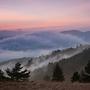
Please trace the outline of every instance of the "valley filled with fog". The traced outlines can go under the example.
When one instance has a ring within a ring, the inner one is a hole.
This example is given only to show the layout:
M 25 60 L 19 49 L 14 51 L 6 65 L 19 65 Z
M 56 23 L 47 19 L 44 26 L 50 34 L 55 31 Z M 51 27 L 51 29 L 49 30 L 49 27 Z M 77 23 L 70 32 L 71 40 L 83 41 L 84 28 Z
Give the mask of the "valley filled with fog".
M 90 37 L 89 39 L 90 33 L 89 31 L 85 32 L 77 31 L 78 30 L 74 30 L 72 31 L 57 32 L 53 31 L 39 31 L 33 32 L 25 31 L 27 32 L 23 31 L 0 31 L 0 61 L 8 60 L 16 58 L 29 57 L 34 57 L 42 55 L 46 55 L 50 53 L 55 50 L 60 49 L 60 50 L 71 47 L 75 47 L 81 44 L 86 45 L 84 44 L 89 44 L 90 42 Z

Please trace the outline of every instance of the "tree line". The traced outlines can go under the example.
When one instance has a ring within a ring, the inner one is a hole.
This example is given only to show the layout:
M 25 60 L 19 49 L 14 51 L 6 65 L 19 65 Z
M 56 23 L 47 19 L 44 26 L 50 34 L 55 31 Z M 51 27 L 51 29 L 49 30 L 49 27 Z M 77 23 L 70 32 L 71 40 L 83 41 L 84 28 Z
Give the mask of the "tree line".
M 84 67 L 82 71 L 76 72 L 74 72 L 71 78 L 71 82 L 77 82 L 86 83 L 90 83 L 90 60 L 85 67 Z M 60 66 L 58 62 L 55 67 L 53 72 L 52 79 L 54 81 L 60 81 L 61 82 L 65 80 L 64 76 L 63 71 Z
M 74 72 L 72 77 L 71 78 L 71 82 L 79 82 L 86 83 L 90 83 L 90 60 L 85 67 L 84 67 L 82 71 L 76 72 Z M 59 63 L 57 63 L 53 73 L 52 80 L 57 81 L 61 81 L 61 82 L 65 80 L 63 72 L 59 65 Z
M 90 81 L 90 60 L 86 66 L 85 66 L 81 72 L 75 72 L 72 77 L 71 80 L 73 82 L 78 82 L 89 83 Z
M 28 80 L 28 79 L 30 76 L 30 71 L 26 69 L 23 69 L 22 65 L 20 63 L 16 63 L 14 68 L 10 69 L 8 68 L 3 72 L 4 71 L 0 70 L 0 81 L 5 81 L 3 80 L 7 81 L 6 80 L 19 81 Z
M 14 67 L 15 68 L 10 69 L 8 68 L 3 72 L 4 71 L 0 70 L 0 81 L 5 81 L 3 80 L 7 81 L 5 80 L 19 81 L 29 80 L 30 76 L 30 71 L 26 69 L 23 68 L 25 67 L 21 67 L 23 66 L 19 63 L 16 63 Z M 90 82 L 90 60 L 88 63 L 81 72 L 74 72 L 72 77 L 71 78 L 71 82 L 86 82 L 84 83 Z M 58 81 L 62 82 L 66 80 L 65 79 L 62 68 L 60 67 L 59 63 L 56 63 L 54 70 L 53 69 L 53 74 L 51 80 L 54 81 Z

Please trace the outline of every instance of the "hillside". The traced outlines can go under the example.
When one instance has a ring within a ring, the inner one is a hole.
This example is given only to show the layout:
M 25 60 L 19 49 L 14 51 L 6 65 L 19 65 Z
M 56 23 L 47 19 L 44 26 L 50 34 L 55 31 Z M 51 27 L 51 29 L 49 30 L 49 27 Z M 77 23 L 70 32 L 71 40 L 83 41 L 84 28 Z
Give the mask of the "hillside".
M 55 67 L 55 63 L 58 62 L 60 63 L 60 65 L 63 69 L 64 73 L 67 78 L 67 75 L 69 79 L 70 78 L 73 72 L 79 70 L 85 65 L 86 65 L 86 64 L 89 59 L 89 53 L 87 53 L 86 54 L 84 50 L 86 50 L 86 53 L 87 51 L 87 50 L 90 46 L 88 45 L 81 45 L 81 46 L 74 48 L 70 48 L 62 50 L 58 50 L 54 51 L 48 55 L 43 56 L 43 55 L 39 57 L 32 57 L 15 59 L 3 62 L 0 63 L 0 69 L 4 70 L 3 71 L 7 69 L 7 68 L 11 68 L 15 66 L 14 65 L 18 62 L 21 63 L 24 67 L 31 71 L 31 75 L 30 80 L 46 80 L 47 78 L 50 79 L 52 75 L 54 67 Z M 84 60 L 85 59 L 87 60 Z
M 63 59 L 58 62 L 60 66 L 63 70 L 65 78 L 65 81 L 70 81 L 72 76 L 74 72 L 80 72 L 88 62 L 90 59 L 90 49 L 85 49 L 83 52 L 79 53 L 76 55 L 66 59 Z M 56 61 L 55 63 L 49 63 L 47 67 L 45 67 L 38 69 L 34 71 L 35 73 L 35 79 L 37 74 L 38 77 L 41 75 L 42 79 L 44 75 L 44 79 L 46 79 L 50 80 L 50 79 L 52 76 L 53 70 L 55 66 Z M 42 75 L 40 74 L 42 73 Z
M 82 70 L 88 62 L 90 59 L 90 48 L 88 49 L 87 49 L 80 53 L 74 56 L 67 59 L 61 60 L 63 61 L 59 61 L 60 65 L 63 69 L 64 73 L 66 77 L 66 79 L 69 79 L 69 81 L 74 72 L 78 72 L 82 71 Z

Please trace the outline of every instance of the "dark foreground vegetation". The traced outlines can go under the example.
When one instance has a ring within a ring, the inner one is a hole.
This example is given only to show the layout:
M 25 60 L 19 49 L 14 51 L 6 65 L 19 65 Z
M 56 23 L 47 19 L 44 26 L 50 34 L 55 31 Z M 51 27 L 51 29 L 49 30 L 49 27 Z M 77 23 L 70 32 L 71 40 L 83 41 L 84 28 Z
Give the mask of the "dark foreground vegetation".
M 10 69 L 8 68 L 3 72 L 4 71 L 0 70 L 0 81 L 24 81 L 29 80 L 30 75 L 30 71 L 29 71 L 26 69 L 23 70 L 23 68 L 20 63 L 16 63 L 14 68 Z
M 87 65 L 80 71 L 82 72 L 75 72 L 72 77 L 71 80 L 72 82 L 76 82 L 77 80 L 77 82 L 90 83 L 90 60 Z

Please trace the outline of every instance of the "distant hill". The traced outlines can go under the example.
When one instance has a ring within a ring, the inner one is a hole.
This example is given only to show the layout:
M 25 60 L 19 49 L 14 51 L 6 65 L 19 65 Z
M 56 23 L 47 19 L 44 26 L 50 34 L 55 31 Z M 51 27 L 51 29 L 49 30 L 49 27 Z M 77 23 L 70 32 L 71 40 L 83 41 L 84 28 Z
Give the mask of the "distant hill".
M 71 35 L 77 36 L 78 38 L 82 38 L 81 39 L 86 41 L 90 43 L 90 31 L 85 31 L 73 30 L 69 30 L 67 31 L 63 31 L 60 33 Z
M 0 40 L 1 40 L 14 37 L 21 34 L 23 32 L 19 31 L 14 31 L 4 30 L 0 30 Z

